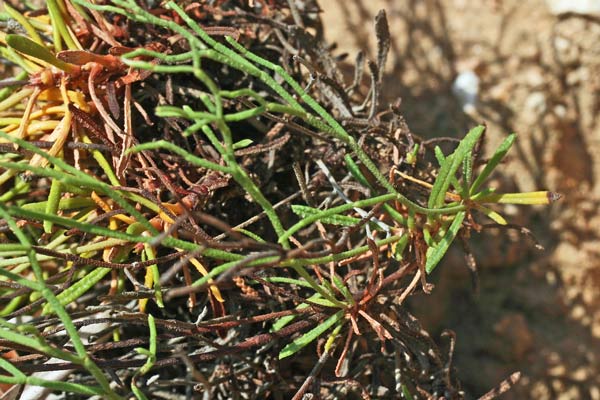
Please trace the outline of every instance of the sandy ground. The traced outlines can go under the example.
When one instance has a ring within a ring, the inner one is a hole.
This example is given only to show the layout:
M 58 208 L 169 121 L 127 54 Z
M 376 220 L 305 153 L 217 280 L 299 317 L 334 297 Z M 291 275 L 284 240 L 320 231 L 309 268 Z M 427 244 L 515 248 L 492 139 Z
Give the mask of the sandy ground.
M 424 136 L 459 136 L 480 121 L 488 125 L 487 147 L 490 152 L 509 132 L 518 132 L 519 138 L 504 173 L 494 182 L 505 191 L 547 189 L 563 193 L 564 199 L 550 207 L 504 209 L 511 222 L 527 225 L 546 249 L 539 252 L 528 239 L 513 232 L 488 232 L 472 238 L 480 269 L 481 292 L 474 295 L 460 250 L 456 248 L 434 278 L 438 285 L 432 296 L 413 298 L 413 310 L 436 336 L 445 328 L 454 329 L 458 338 L 455 362 L 469 398 L 476 398 L 516 370 L 524 372 L 521 381 L 502 399 L 600 399 L 600 214 L 598 210 L 600 187 L 600 19 L 574 15 L 556 16 L 550 13 L 544 1 L 390 0 L 332 0 L 321 2 L 328 40 L 337 43 L 336 54 L 348 53 L 350 63 L 360 48 L 374 60 L 375 38 L 372 20 L 379 9 L 386 9 L 394 42 L 388 64 L 384 88 L 389 101 L 402 97 L 402 108 L 412 131 Z M 466 115 L 451 90 L 456 75 L 465 70 L 473 70 L 480 79 L 479 101 L 474 112 Z

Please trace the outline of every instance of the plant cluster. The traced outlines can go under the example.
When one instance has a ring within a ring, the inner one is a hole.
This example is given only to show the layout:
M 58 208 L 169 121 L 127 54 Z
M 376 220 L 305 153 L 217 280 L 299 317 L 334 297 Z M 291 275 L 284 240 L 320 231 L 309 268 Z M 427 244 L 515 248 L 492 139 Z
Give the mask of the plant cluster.
M 409 312 L 404 301 L 418 290 L 431 291 L 427 278 L 456 239 L 466 242 L 471 232 L 490 226 L 476 221 L 481 216 L 492 224 L 511 227 L 490 203 L 547 204 L 557 196 L 548 192 L 502 194 L 482 186 L 510 149 L 516 135 L 509 135 L 489 160 L 480 159 L 485 126 L 476 126 L 445 155 L 435 139 L 425 140 L 409 132 L 397 104 L 381 106 L 381 82 L 390 41 L 384 12 L 376 18 L 377 61 L 366 61 L 359 55 L 353 84 L 346 85 L 328 48 L 323 44 L 317 3 L 272 1 L 165 2 L 50 0 L 42 10 L 24 3 L 17 9 L 5 4 L 0 54 L 16 72 L 0 92 L 0 345 L 3 349 L 0 381 L 17 390 L 28 384 L 68 393 L 106 398 L 186 398 L 201 393 L 207 398 L 300 398 L 309 393 L 325 397 L 462 398 L 452 365 L 453 335 L 448 331 L 450 350 L 442 351 Z M 59 379 L 32 372 L 63 373 Z

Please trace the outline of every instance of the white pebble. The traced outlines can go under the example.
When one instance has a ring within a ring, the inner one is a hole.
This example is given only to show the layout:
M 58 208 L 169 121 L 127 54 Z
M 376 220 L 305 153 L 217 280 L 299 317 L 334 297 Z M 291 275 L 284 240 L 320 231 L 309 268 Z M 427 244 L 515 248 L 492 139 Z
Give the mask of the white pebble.
M 479 89 L 479 78 L 472 70 L 467 70 L 458 74 L 452 86 L 452 92 L 457 97 L 460 102 L 464 112 L 468 114 L 474 112 L 477 101 Z

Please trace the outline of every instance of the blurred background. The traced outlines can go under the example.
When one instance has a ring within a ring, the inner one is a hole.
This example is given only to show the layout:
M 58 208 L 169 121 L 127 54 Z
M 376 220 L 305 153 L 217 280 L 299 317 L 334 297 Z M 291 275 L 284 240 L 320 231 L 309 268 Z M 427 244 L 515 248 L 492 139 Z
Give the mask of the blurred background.
M 516 370 L 524 373 L 520 381 L 503 399 L 600 399 L 600 215 L 598 208 L 600 192 L 600 1 L 387 0 L 332 0 L 320 2 L 328 41 L 336 44 L 335 55 L 347 54 L 348 74 L 358 50 L 365 51 L 370 59 L 375 60 L 374 17 L 381 8 L 386 10 L 393 41 L 383 88 L 389 102 L 401 98 L 401 109 L 412 131 L 424 137 L 444 136 L 459 137 L 481 121 L 488 125 L 486 145 L 488 155 L 512 131 L 520 135 L 501 174 L 491 183 L 505 191 L 552 190 L 563 194 L 563 199 L 549 207 L 507 207 L 504 214 L 514 223 L 528 227 L 545 250 L 538 250 L 531 239 L 513 230 L 485 231 L 470 240 L 479 266 L 480 290 L 474 293 L 461 249 L 455 248 L 432 279 L 437 286 L 432 295 L 412 298 L 412 310 L 439 343 L 439 336 L 445 328 L 457 333 L 455 364 L 469 398 L 477 398 Z

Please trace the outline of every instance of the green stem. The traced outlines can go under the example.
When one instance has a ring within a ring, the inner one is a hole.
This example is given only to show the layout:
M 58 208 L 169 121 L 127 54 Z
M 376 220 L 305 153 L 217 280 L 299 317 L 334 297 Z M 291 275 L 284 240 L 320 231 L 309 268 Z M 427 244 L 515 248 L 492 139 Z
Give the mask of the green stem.
M 37 283 L 32 289 L 40 292 L 42 296 L 46 299 L 63 324 L 68 335 L 79 358 L 77 359 L 78 363 L 82 365 L 91 373 L 102 388 L 108 398 L 117 400 L 122 398 L 111 389 L 108 381 L 100 369 L 91 359 L 88 354 L 76 328 L 69 315 L 51 290 L 45 285 L 42 270 L 37 260 L 36 255 L 28 239 L 17 225 L 4 207 L 0 204 L 0 216 L 6 221 L 10 228 L 23 246 L 30 247 L 27 252 Z M 18 280 L 28 282 L 24 279 Z

